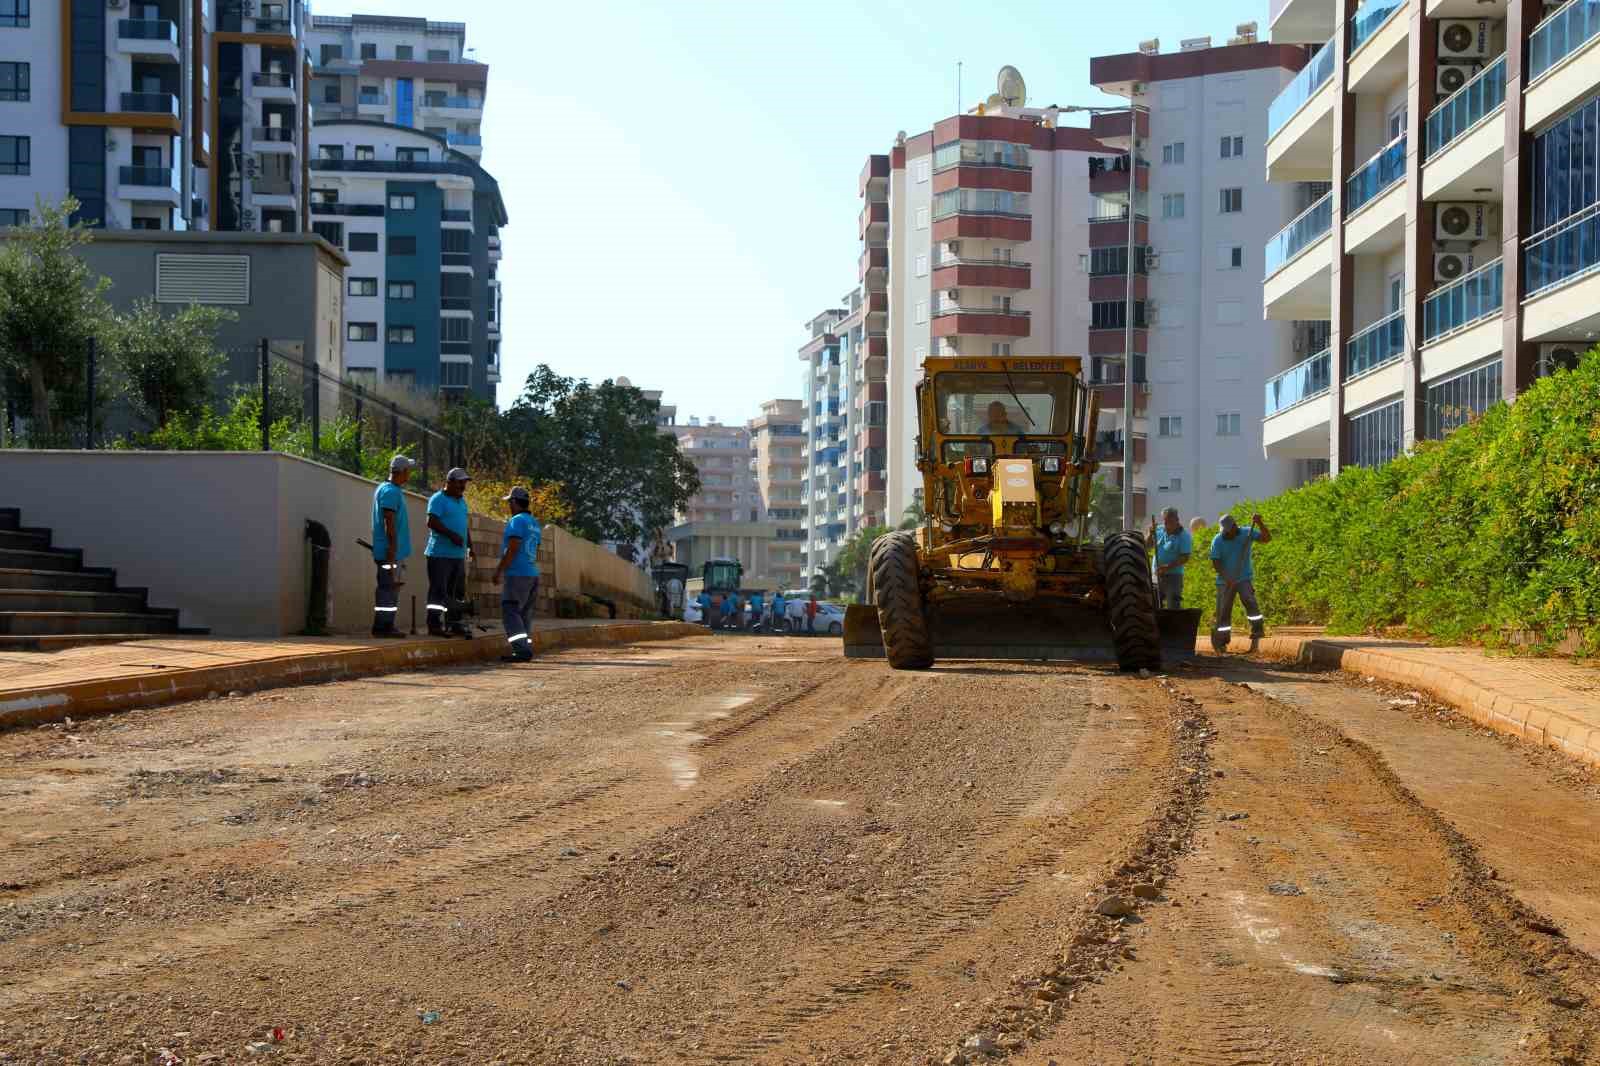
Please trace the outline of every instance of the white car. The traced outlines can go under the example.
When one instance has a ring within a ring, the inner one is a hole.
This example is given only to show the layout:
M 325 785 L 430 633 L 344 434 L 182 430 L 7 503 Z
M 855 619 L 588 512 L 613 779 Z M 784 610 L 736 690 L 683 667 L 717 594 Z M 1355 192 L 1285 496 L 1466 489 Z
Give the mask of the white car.
M 701 607 L 692 599 L 685 602 L 682 619 L 685 623 L 700 624 L 703 622 Z
M 817 634 L 843 635 L 844 609 L 838 605 L 818 600 L 815 630 Z M 806 610 L 808 599 L 788 600 L 786 610 L 789 632 L 803 634 L 808 633 Z

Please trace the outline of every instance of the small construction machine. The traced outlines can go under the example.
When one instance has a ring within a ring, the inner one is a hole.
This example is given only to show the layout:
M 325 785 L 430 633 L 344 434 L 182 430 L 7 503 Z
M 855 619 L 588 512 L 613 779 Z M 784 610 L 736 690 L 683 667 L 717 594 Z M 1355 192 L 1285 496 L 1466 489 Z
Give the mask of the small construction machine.
M 1164 658 L 1193 655 L 1200 611 L 1158 611 L 1144 538 L 1135 531 L 1116 532 L 1100 544 L 1090 539 L 1099 397 L 1082 381 L 1079 357 L 977 357 L 928 357 L 916 395 L 919 426 L 914 455 L 923 480 L 926 519 L 919 529 L 884 534 L 870 549 L 867 603 L 847 610 L 844 638 L 849 657 L 885 657 L 896 669 L 925 669 L 938 658 L 1115 660 L 1124 670 L 1158 667 Z

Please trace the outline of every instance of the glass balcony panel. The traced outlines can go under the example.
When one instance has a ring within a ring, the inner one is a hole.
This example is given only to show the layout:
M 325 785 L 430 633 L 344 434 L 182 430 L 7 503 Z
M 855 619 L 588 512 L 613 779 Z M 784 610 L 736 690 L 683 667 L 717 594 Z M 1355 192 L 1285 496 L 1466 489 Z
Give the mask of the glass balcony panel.
M 1499 312 L 1502 306 L 1503 290 L 1502 261 L 1496 260 L 1435 291 L 1425 299 L 1423 311 L 1423 342 L 1432 341 Z
M 1392 17 L 1401 7 L 1405 6 L 1405 0 L 1369 0 L 1355 12 L 1351 19 L 1350 51 L 1352 55 Z
M 1600 206 L 1596 206 L 1527 242 L 1525 246 L 1525 287 L 1529 296 L 1591 272 L 1600 264 Z
M 178 115 L 178 100 L 175 94 L 167 93 L 123 92 L 121 96 L 121 111 L 127 113 L 148 113 Z
M 118 25 L 118 34 L 121 39 L 159 41 L 177 44 L 178 35 L 175 23 L 169 20 L 159 19 L 121 19 Z
M 1530 82 L 1538 78 L 1600 33 L 1600 0 L 1573 0 L 1537 26 L 1529 38 L 1529 60 L 1527 77 Z
M 1428 116 L 1425 129 L 1425 158 L 1431 158 L 1504 103 L 1506 88 L 1505 59 L 1503 55 L 1440 105 Z
M 1268 116 L 1268 141 L 1272 138 L 1310 99 L 1331 78 L 1334 68 L 1335 52 L 1331 38 L 1312 58 L 1309 62 L 1269 105 Z
M 1328 392 L 1331 386 L 1331 352 L 1325 349 L 1268 380 L 1265 386 L 1265 416 L 1270 417 L 1302 402 Z
M 1374 199 L 1405 176 L 1406 137 L 1402 135 L 1383 149 L 1347 180 L 1345 213 L 1347 217 Z
M 1331 229 L 1332 219 L 1331 193 L 1324 196 L 1281 230 L 1267 243 L 1265 251 L 1265 277 L 1270 277 Z
M 1401 309 L 1373 323 L 1354 335 L 1346 344 L 1345 379 L 1355 377 L 1399 359 L 1405 348 L 1405 316 Z

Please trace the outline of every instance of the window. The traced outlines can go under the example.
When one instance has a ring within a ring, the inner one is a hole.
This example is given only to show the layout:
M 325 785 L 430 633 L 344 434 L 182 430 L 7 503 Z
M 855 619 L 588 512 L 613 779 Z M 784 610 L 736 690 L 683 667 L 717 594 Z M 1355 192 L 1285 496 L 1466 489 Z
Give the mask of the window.
M 28 27 L 30 23 L 30 0 L 0 0 L 0 27 Z
M 1162 160 L 1163 164 L 1180 165 L 1184 163 L 1184 156 L 1185 146 L 1184 142 L 1177 142 L 1170 144 L 1164 145 L 1162 149 Z
M 412 256 L 416 254 L 416 236 L 391 236 L 388 243 L 388 255 L 393 256 Z
M 1408 108 L 1403 105 L 1389 115 L 1387 126 L 1388 138 L 1392 141 L 1405 134 L 1408 120 Z
M 348 295 L 354 297 L 373 297 L 377 295 L 377 279 L 373 277 L 349 277 L 348 282 Z
M 0 101 L 26 102 L 30 100 L 30 65 L 25 62 L 0 62 Z
M 397 45 L 395 51 L 395 59 L 402 61 L 411 61 L 414 57 L 414 53 L 413 46 L 407 45 Z
M 1185 196 L 1180 193 L 1162 195 L 1162 217 L 1170 219 L 1180 219 L 1184 217 L 1185 211 Z
M 312 228 L 314 233 L 336 247 L 343 247 L 343 224 L 337 222 L 313 221 Z
M 378 251 L 379 238 L 377 232 L 358 232 L 352 231 L 349 235 L 349 250 L 353 252 L 374 252 Z
M 162 229 L 161 218 L 146 216 L 133 216 L 130 221 L 130 228 L 135 230 L 158 231 Z
M 1425 396 L 1426 438 L 1440 440 L 1453 430 L 1467 423 L 1502 399 L 1502 364 L 1497 357 L 1494 362 L 1427 387 Z
M 1178 492 L 1182 492 L 1182 480 L 1180 476 L 1176 474 L 1169 473 L 1165 483 L 1158 486 L 1158 491 Z
M 27 225 L 30 217 L 28 209 L 0 208 L 0 227 L 21 226 Z
M 1233 466 L 1218 466 L 1216 470 L 1216 490 L 1221 491 L 1239 490 L 1241 486 L 1241 469 Z
M 1091 304 L 1091 330 L 1110 329 L 1123 329 L 1126 324 L 1127 305 L 1125 300 L 1119 299 L 1112 301 L 1096 301 Z M 1146 327 L 1145 301 L 1136 301 L 1134 305 L 1134 326 L 1141 329 Z
M 1241 269 L 1243 266 L 1243 246 L 1233 246 L 1230 250 L 1230 267 L 1233 269 Z
M 1402 453 L 1402 403 L 1397 401 L 1388 405 L 1349 419 L 1345 430 L 1347 465 L 1374 467 L 1382 466 Z
M 401 301 L 410 301 L 415 299 L 415 283 L 407 281 L 389 281 L 386 287 L 387 299 Z
M 340 84 L 336 81 L 324 84 L 323 99 L 324 103 L 337 104 L 341 103 L 341 93 Z
M 375 147 L 371 145 L 356 145 L 354 149 L 354 158 L 357 160 L 371 161 L 376 159 Z
M 1182 416 L 1160 416 L 1158 424 L 1158 436 L 1163 437 L 1177 438 L 1182 436 Z
M 927 255 L 920 255 L 915 258 L 914 274 L 918 277 L 926 276 L 929 272 L 929 260 Z
M 388 206 L 390 210 L 403 211 L 416 210 L 416 194 L 392 194 L 388 196 Z
M 360 59 L 377 59 L 377 45 L 374 43 L 364 43 L 359 46 Z
M 440 234 L 441 244 L 441 250 L 446 253 L 470 255 L 471 251 L 471 231 L 459 229 L 442 230 Z
M 1010 342 L 991 342 L 991 355 L 997 357 L 1009 357 L 1012 353 L 1012 346 Z
M 387 344 L 415 344 L 415 326 L 401 325 L 387 326 L 386 333 Z
M 325 43 L 320 46 L 320 63 L 325 66 L 332 61 L 342 58 L 342 46 L 338 44 L 329 44 Z
M 942 218 L 959 213 L 1013 216 L 1028 216 L 1030 212 L 1030 193 L 1002 190 L 960 188 L 934 194 L 933 217 Z
M 471 338 L 471 320 L 466 318 L 453 317 L 440 319 L 440 331 L 441 341 L 448 342 L 469 342 Z
M 1241 431 L 1241 416 L 1239 412 L 1217 413 L 1217 436 L 1239 436 Z
M 915 228 L 920 230 L 929 228 L 930 209 L 927 207 L 921 207 L 916 210 L 915 217 Z
M 928 322 L 928 303 L 924 300 L 915 301 L 914 308 L 914 321 L 918 324 L 922 324 Z
M 1127 247 L 1119 245 L 1092 249 L 1087 258 L 1088 273 L 1094 277 L 1111 276 L 1121 277 L 1127 273 Z M 1147 274 L 1148 247 L 1138 246 L 1135 250 L 1135 274 Z
M 1243 246 L 1224 244 L 1217 247 L 1217 268 L 1221 270 L 1236 269 L 1242 268 L 1243 262 Z
M 1244 136 L 1223 136 L 1220 142 L 1220 154 L 1222 159 L 1242 158 L 1244 151 Z
M 310 191 L 309 196 L 311 205 L 330 205 L 339 203 L 339 190 L 334 188 L 314 187 Z
M 396 150 L 396 159 L 403 162 L 424 162 L 428 160 L 428 149 L 418 147 L 401 147 Z
M 440 363 L 441 379 L 441 387 L 448 388 L 466 388 L 470 385 L 471 369 L 471 363 L 450 361 Z
M 1243 192 L 1242 188 L 1235 187 L 1220 189 L 1220 211 L 1224 214 L 1243 212 L 1242 206 Z
M 428 62 L 447 63 L 451 61 L 451 54 L 449 50 L 430 49 L 427 53 Z
M 377 338 L 377 325 L 373 322 L 350 322 L 347 328 L 347 340 L 354 342 L 375 342 Z
M 934 147 L 933 168 L 941 170 L 960 165 L 980 165 L 1026 169 L 1030 166 L 1028 145 L 1008 141 L 986 140 L 962 140 L 948 142 Z
M 1395 274 L 1389 278 L 1389 309 L 1391 313 L 1401 311 L 1404 289 L 1404 274 Z
M 31 168 L 31 145 L 30 138 L 25 136 L 0 136 L 0 175 L 29 175 Z
M 337 145 L 323 145 L 318 147 L 319 159 L 327 161 L 339 161 L 344 159 L 344 151 L 343 146 Z
M 914 180 L 918 183 L 923 183 L 930 180 L 931 168 L 931 160 L 924 158 L 916 161 L 913 166 Z

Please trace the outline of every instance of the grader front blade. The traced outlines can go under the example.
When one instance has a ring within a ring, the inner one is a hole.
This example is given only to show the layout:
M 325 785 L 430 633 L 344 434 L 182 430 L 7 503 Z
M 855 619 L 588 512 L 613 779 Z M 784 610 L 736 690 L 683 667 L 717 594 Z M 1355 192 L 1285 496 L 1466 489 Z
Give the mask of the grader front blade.
M 1104 611 L 1066 606 L 985 602 L 966 605 L 942 604 L 928 612 L 936 658 L 1011 661 L 1116 662 L 1110 623 Z M 1201 612 L 1196 609 L 1158 611 L 1162 658 L 1168 665 L 1194 656 Z M 847 658 L 885 658 L 877 608 L 854 604 L 847 608 L 844 629 L 844 651 Z

